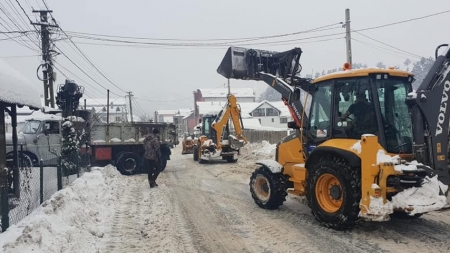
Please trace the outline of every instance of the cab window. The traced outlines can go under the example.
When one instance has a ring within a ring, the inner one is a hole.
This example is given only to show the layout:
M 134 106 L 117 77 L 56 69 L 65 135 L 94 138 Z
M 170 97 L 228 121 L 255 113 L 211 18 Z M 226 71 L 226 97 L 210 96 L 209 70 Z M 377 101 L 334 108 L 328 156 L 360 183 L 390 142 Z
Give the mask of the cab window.
M 314 94 L 312 104 L 310 116 L 310 124 L 309 131 L 310 135 L 314 138 L 325 138 L 330 136 L 331 128 L 330 122 L 331 104 L 331 93 L 332 95 L 331 87 L 331 83 L 326 84 L 320 84 L 320 85 Z
M 59 126 L 59 122 L 51 121 L 44 123 L 44 130 L 49 134 L 59 134 L 60 132 Z

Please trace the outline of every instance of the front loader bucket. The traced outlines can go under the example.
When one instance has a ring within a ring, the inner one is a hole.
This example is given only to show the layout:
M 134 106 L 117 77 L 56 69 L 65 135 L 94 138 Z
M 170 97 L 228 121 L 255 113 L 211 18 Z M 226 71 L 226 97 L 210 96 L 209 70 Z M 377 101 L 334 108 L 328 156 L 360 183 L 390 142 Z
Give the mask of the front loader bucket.
M 285 77 L 295 72 L 294 70 L 302 52 L 300 48 L 295 48 L 289 51 L 278 53 L 280 52 L 269 51 L 254 49 L 249 49 L 238 47 L 230 47 L 227 51 L 222 61 L 217 70 L 218 73 L 227 78 L 249 80 L 261 80 L 259 73 L 262 72 Z

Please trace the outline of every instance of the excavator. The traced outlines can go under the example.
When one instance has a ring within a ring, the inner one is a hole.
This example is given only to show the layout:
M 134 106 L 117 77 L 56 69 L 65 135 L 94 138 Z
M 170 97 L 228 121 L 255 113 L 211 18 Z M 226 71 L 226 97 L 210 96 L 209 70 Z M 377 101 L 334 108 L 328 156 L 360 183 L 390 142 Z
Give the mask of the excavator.
M 240 149 L 247 144 L 247 138 L 243 134 L 243 124 L 241 116 L 241 110 L 236 98 L 233 94 L 228 94 L 226 103 L 220 112 L 216 113 L 213 112 L 203 115 L 201 121 L 201 134 L 193 148 L 193 160 L 202 163 L 214 160 L 220 157 L 228 162 L 236 162 Z M 235 135 L 230 134 L 234 127 Z M 231 119 L 232 124 L 229 123 Z
M 199 124 L 194 127 L 194 129 L 192 135 L 188 135 L 188 133 L 186 133 L 182 142 L 182 155 L 187 154 L 191 154 L 193 153 L 193 149 L 196 144 L 201 133 L 201 124 Z
M 411 87 L 415 77 L 412 73 L 392 68 L 376 68 L 352 69 L 350 63 L 345 63 L 343 70 L 313 79 L 300 77 L 301 66 L 300 62 L 301 48 L 278 52 L 237 47 L 229 48 L 216 71 L 224 77 L 245 80 L 263 81 L 280 93 L 293 118 L 288 127 L 294 129 L 294 133 L 283 138 L 276 146 L 275 160 L 256 161 L 257 167 L 251 176 L 249 184 L 252 198 L 259 207 L 266 209 L 276 209 L 283 204 L 288 194 L 304 196 L 313 215 L 321 225 L 338 230 L 350 229 L 366 221 L 387 221 L 394 217 L 414 219 L 428 212 L 446 209 L 448 189 L 450 178 L 448 164 L 449 107 L 448 102 L 450 87 L 450 51 L 447 44 L 441 44 L 436 50 L 436 61 L 416 91 Z M 438 56 L 438 50 L 447 45 L 445 53 Z

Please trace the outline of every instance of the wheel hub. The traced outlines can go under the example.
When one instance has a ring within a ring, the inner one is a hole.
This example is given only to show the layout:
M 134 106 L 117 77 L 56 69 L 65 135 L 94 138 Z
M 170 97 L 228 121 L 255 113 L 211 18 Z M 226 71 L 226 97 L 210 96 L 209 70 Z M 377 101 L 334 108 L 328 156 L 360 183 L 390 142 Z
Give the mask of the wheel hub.
M 338 178 L 331 174 L 326 173 L 319 176 L 316 183 L 315 188 L 315 196 L 319 205 L 324 212 L 330 213 L 334 213 L 338 211 L 341 207 L 343 203 L 343 191 L 342 186 Z
M 254 191 L 257 196 L 262 202 L 266 202 L 269 200 L 271 191 L 269 182 L 268 181 L 264 176 L 260 175 L 258 175 L 255 180 L 253 187 L 254 187 Z
M 332 186 L 331 187 L 330 192 L 330 196 L 331 196 L 333 200 L 338 200 L 340 199 L 342 194 L 341 189 L 338 185 L 334 185 Z

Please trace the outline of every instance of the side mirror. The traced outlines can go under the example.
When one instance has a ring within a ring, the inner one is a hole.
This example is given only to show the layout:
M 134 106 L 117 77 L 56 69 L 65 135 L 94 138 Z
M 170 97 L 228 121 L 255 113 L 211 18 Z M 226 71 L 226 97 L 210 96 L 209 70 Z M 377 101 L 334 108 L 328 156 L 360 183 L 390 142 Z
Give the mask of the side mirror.
M 301 91 L 299 88 L 295 88 L 294 91 L 293 96 L 293 100 L 298 100 L 300 99 Z
M 299 129 L 300 127 L 296 125 L 295 121 L 291 121 L 287 123 L 288 127 L 288 128 L 295 129 Z

